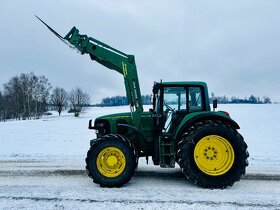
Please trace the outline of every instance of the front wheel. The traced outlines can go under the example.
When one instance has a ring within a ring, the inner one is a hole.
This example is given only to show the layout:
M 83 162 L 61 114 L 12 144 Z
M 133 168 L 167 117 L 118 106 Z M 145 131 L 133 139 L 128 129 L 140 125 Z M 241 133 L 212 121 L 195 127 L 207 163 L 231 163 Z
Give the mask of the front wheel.
M 247 151 L 247 146 L 242 137 L 235 129 L 228 125 L 218 121 L 210 121 L 200 122 L 192 126 L 182 135 L 178 144 L 178 162 L 184 174 L 197 185 L 207 188 L 224 188 L 233 185 L 234 182 L 239 181 L 241 176 L 245 174 L 245 170 L 248 163 L 247 159 L 249 155 Z
M 127 183 L 131 178 L 134 174 L 137 164 L 137 154 L 135 150 L 133 145 L 124 137 L 120 135 L 114 135 L 110 134 L 102 137 L 92 145 L 88 152 L 86 160 L 86 169 L 88 170 L 88 174 L 93 180 L 96 183 L 103 187 L 119 187 Z

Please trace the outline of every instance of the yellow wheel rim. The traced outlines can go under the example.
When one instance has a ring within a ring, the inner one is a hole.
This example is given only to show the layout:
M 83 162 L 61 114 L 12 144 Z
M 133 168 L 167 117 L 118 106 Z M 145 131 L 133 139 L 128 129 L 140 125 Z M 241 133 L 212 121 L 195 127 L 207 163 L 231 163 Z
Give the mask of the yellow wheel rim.
M 104 149 L 98 154 L 98 156 L 96 162 L 97 167 L 99 172 L 103 175 L 111 178 L 119 176 L 124 170 L 126 165 L 126 159 L 122 151 L 119 149 L 115 147 L 108 147 Z
M 194 152 L 194 159 L 196 164 L 200 170 L 209 175 L 213 176 L 217 176 L 222 175 L 229 171 L 232 166 L 233 165 L 235 156 L 234 155 L 234 151 L 232 145 L 224 138 L 220 136 L 216 135 L 210 135 L 205 137 L 200 140 L 199 141 L 195 147 Z

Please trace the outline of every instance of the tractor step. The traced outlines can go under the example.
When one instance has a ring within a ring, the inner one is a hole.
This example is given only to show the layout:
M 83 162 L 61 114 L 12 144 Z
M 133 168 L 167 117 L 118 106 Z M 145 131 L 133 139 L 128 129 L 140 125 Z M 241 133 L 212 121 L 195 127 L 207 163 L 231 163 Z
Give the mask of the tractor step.
M 160 167 L 165 168 L 174 168 L 175 166 L 175 158 L 174 145 L 174 141 L 172 137 L 173 136 L 167 135 L 163 135 L 160 139 Z

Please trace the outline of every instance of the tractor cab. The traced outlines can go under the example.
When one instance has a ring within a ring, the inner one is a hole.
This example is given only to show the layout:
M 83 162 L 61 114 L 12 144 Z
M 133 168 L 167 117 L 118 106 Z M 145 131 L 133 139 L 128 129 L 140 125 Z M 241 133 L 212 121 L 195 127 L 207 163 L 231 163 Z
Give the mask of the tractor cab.
M 175 146 L 176 144 L 175 133 L 178 132 L 179 126 L 183 119 L 188 115 L 195 112 L 201 112 L 210 111 L 210 107 L 208 97 L 208 92 L 206 83 L 202 82 L 163 82 L 159 83 L 155 83 L 153 89 L 153 115 L 155 128 L 156 132 L 155 136 L 154 145 L 153 161 L 155 165 L 159 165 L 162 167 L 175 167 L 175 153 L 176 149 Z
M 210 108 L 208 98 L 208 93 L 206 84 L 203 82 L 166 82 L 162 83 L 155 83 L 153 89 L 153 108 L 155 115 L 155 123 L 160 133 L 167 133 L 172 134 L 176 129 L 184 117 L 188 114 L 195 112 L 206 111 L 210 111 Z

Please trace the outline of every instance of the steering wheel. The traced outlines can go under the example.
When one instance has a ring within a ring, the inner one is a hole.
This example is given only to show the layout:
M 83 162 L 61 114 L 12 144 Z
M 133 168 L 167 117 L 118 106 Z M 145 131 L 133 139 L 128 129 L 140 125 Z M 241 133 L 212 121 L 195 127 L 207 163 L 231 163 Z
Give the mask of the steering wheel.
M 170 110 L 173 114 L 175 112 L 175 108 L 173 108 L 170 106 L 164 101 L 163 101 L 165 106 L 167 109 L 165 111 L 166 115 Z

